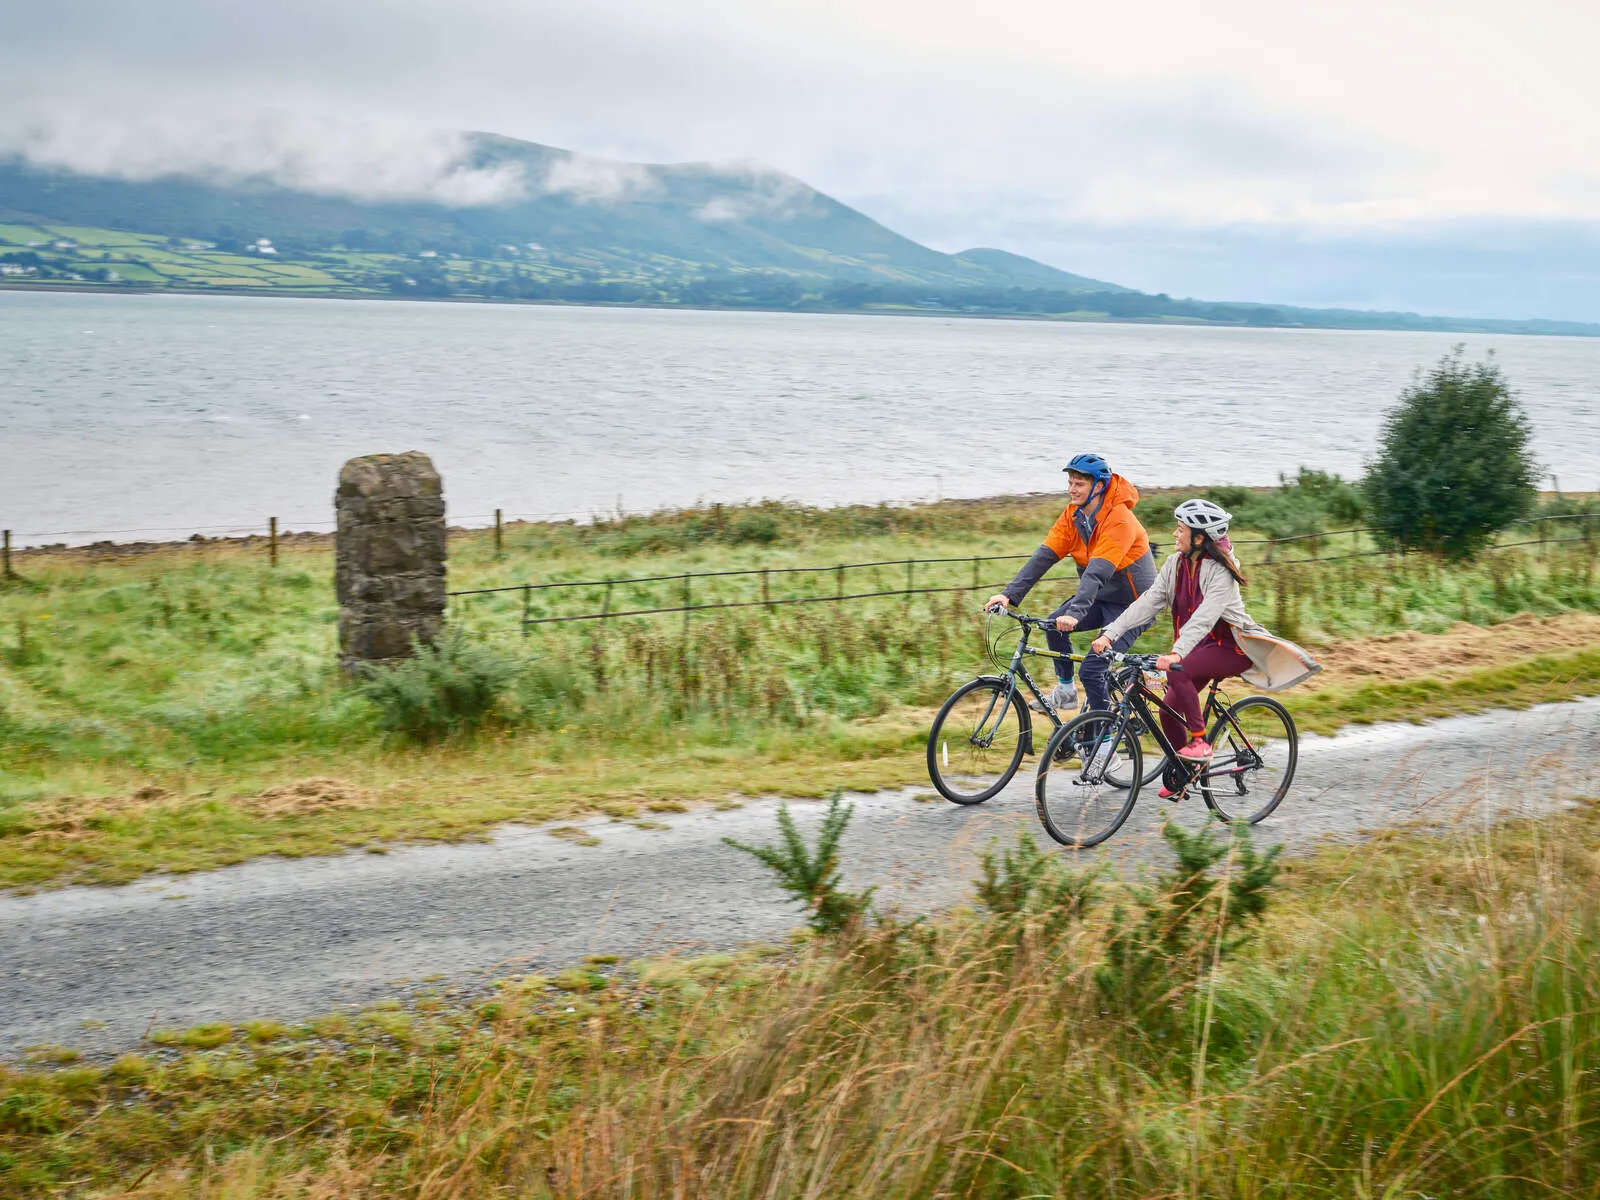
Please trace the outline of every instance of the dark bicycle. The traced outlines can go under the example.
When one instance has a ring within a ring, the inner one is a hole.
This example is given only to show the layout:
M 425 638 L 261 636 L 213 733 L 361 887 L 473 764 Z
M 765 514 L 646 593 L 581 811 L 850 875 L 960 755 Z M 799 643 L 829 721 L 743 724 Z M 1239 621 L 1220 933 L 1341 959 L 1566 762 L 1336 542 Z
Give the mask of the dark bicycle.
M 1110 710 L 1088 710 L 1055 731 L 1040 760 L 1036 780 L 1036 805 L 1042 824 L 1053 839 L 1070 848 L 1090 848 L 1110 838 L 1125 822 L 1149 776 L 1142 774 L 1143 751 L 1139 734 L 1147 731 L 1164 753 L 1159 773 L 1176 801 L 1191 787 L 1198 787 L 1207 806 L 1224 822 L 1256 824 L 1274 811 L 1288 791 L 1298 762 L 1298 736 L 1292 717 L 1279 702 L 1256 694 L 1231 703 L 1215 679 L 1206 693 L 1204 719 L 1215 754 L 1208 762 L 1190 763 L 1177 756 L 1151 706 L 1178 715 L 1151 687 L 1151 680 L 1161 678 L 1155 667 L 1156 656 L 1113 653 L 1109 679 L 1114 703 Z
M 1024 690 L 1032 695 L 1052 725 L 1059 730 L 1064 721 L 1047 703 L 1024 663 L 1027 657 L 1063 658 L 1081 662 L 1084 655 L 1065 655 L 1029 644 L 1032 634 L 1049 629 L 1050 621 L 1007 610 L 989 613 L 985 639 L 990 659 L 1003 674 L 980 676 L 958 689 L 946 701 L 933 722 L 927 744 L 927 761 L 931 781 L 943 797 L 962 806 L 981 803 L 1000 793 L 1014 777 L 1025 754 L 1033 753 L 1033 715 L 1026 701 Z M 1018 622 L 1018 640 L 1008 659 L 1004 656 L 1005 626 L 996 622 L 1002 617 Z M 1127 756 L 1110 766 L 1109 777 L 1127 782 Z M 1144 782 L 1154 781 L 1162 766 L 1159 761 Z

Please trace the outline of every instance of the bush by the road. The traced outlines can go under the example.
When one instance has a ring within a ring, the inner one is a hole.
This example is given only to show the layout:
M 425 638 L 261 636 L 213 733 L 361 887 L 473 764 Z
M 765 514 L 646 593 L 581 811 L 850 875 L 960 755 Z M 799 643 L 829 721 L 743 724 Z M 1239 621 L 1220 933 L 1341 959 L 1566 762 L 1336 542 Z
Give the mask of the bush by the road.
M 358 690 L 380 709 L 382 727 L 418 742 L 434 742 L 451 735 L 475 731 L 489 719 L 516 676 L 517 667 L 485 646 L 471 641 L 456 630 L 450 630 L 434 646 L 417 645 L 414 657 L 397 664 L 374 668 L 358 683 Z
M 1384 422 L 1379 455 L 1370 466 L 1364 489 L 1373 521 L 1398 546 L 1438 553 L 1455 562 L 1469 559 L 1491 541 L 1492 535 L 1531 512 L 1537 500 L 1538 468 L 1530 450 L 1531 427 L 1498 365 L 1490 361 L 1468 364 L 1460 346 L 1406 391 Z

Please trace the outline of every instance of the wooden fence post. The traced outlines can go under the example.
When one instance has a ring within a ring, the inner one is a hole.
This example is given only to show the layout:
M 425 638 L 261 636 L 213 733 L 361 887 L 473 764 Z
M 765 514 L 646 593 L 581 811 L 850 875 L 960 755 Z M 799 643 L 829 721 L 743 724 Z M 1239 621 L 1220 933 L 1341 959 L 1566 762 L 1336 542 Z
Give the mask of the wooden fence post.
M 278 518 L 274 516 L 269 518 L 269 565 L 274 568 L 278 565 Z
M 842 564 L 836 567 L 836 599 L 840 599 L 843 597 L 844 575 L 845 568 Z
M 531 585 L 524 585 L 522 590 L 523 594 L 521 632 L 522 638 L 527 638 L 531 613 Z
M 495 531 L 494 535 L 495 553 L 497 558 L 503 557 L 503 529 L 502 510 L 498 508 L 494 512 L 495 522 Z
M 3 532 L 3 549 L 0 553 L 3 557 L 3 571 L 0 571 L 0 577 L 7 579 L 16 579 L 12 564 L 11 544 L 12 540 L 12 531 L 6 528 Z
M 769 612 L 772 611 L 772 603 L 770 593 L 770 572 L 768 568 L 763 568 L 762 573 L 762 591 L 763 601 Z

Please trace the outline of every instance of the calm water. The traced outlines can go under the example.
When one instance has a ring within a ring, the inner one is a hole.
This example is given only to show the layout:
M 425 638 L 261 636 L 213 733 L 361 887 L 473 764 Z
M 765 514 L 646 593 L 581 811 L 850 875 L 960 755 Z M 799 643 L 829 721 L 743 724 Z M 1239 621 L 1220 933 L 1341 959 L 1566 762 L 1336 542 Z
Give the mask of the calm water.
M 1352 474 L 1372 450 L 1381 416 L 1414 372 L 1463 339 L 1474 356 L 1493 346 L 1534 421 L 1538 455 L 1568 490 L 1600 488 L 1600 340 L 1065 324 L 959 319 L 539 308 L 483 305 L 0 292 L 0 521 L 30 541 L 89 541 L 95 534 L 180 536 L 197 529 L 258 528 L 273 514 L 293 529 L 328 523 L 338 466 L 353 455 L 421 448 L 441 467 L 453 521 L 480 524 L 498 507 L 518 516 L 572 516 L 771 497 L 818 503 L 918 499 L 1061 488 L 1060 466 L 1076 449 L 1096 449 L 1138 483 L 1269 482 L 1304 463 Z

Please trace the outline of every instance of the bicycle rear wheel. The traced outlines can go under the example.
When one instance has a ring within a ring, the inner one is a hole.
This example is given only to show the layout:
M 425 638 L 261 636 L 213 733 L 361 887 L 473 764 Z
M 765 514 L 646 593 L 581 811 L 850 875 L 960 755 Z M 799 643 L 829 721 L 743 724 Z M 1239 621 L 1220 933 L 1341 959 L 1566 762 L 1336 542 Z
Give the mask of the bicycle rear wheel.
M 1210 738 L 1215 753 L 1200 775 L 1199 788 L 1207 806 L 1224 822 L 1255 824 L 1271 814 L 1283 799 L 1292 783 L 1298 759 L 1298 736 L 1292 717 L 1282 705 L 1266 696 L 1249 696 L 1225 708 L 1212 728 Z
M 1130 815 L 1143 781 L 1143 751 L 1138 739 L 1133 737 L 1121 712 L 1091 709 L 1055 732 L 1040 759 L 1036 781 L 1036 809 L 1047 833 L 1062 845 L 1078 849 L 1096 846 L 1116 832 Z
M 953 803 L 968 805 L 980 803 L 1001 792 L 1016 774 L 1026 747 L 1025 732 L 1032 726 L 1020 696 L 1005 680 L 985 676 L 962 686 L 947 700 L 934 720 L 927 743 L 927 763 L 931 780 L 940 794 Z

